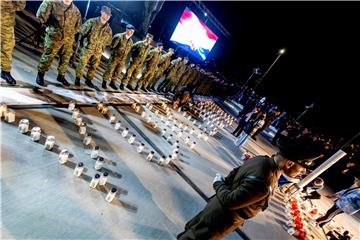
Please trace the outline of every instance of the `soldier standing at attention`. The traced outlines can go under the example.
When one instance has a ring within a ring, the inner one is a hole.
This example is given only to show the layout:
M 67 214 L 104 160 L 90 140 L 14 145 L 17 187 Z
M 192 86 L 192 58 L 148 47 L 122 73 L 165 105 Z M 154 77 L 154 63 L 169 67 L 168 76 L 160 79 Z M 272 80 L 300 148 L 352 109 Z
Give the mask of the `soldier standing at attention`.
M 136 42 L 133 46 L 132 45 L 131 52 L 132 60 L 128 69 L 127 70 L 126 74 L 122 80 L 122 84 L 127 87 L 132 91 L 137 91 L 138 89 L 137 82 L 137 78 L 140 73 L 141 73 L 143 66 L 143 64 L 149 52 L 150 48 L 150 43 L 152 42 L 153 38 L 152 34 L 147 34 L 144 40 Z
M 169 48 L 167 53 L 161 55 L 158 66 L 157 67 L 155 71 L 154 75 L 149 84 L 150 86 L 150 90 L 155 91 L 155 86 L 157 82 L 168 68 L 170 66 L 171 58 L 172 57 L 174 53 L 174 49 L 170 48 Z
M 176 90 L 175 88 L 176 86 L 179 82 L 182 77 L 185 73 L 187 68 L 187 64 L 189 60 L 188 57 L 185 57 L 181 63 L 180 63 L 175 75 L 174 76 L 170 81 L 170 89 L 167 90 L 175 91 Z
M 112 31 L 108 23 L 111 16 L 111 9 L 106 6 L 102 6 L 101 11 L 101 16 L 87 20 L 83 26 L 82 25 L 81 33 L 83 37 L 83 46 L 80 53 L 80 61 L 76 69 L 76 74 L 75 85 L 80 87 L 80 79 L 83 75 L 84 69 L 89 61 L 89 67 L 86 78 L 85 84 L 94 89 L 93 83 L 91 82 L 95 74 L 95 72 L 101 60 L 102 54 L 106 46 L 111 44 L 112 36 Z
M 44 86 L 44 78 L 45 72 L 49 70 L 56 55 L 59 53 L 59 61 L 57 81 L 61 82 L 64 86 L 71 86 L 65 78 L 65 74 L 67 71 L 68 64 L 73 52 L 73 45 L 76 33 L 80 32 L 82 21 L 79 9 L 73 4 L 71 0 L 54 1 L 44 0 L 37 11 L 36 16 L 40 23 L 46 25 L 46 33 L 44 43 L 44 51 L 41 57 L 38 67 L 38 73 L 36 81 L 38 85 Z
M 165 78 L 160 84 L 158 87 L 158 91 L 163 92 L 164 92 L 169 85 L 173 80 L 172 79 L 176 77 L 176 73 L 180 65 L 183 58 L 182 56 L 178 56 L 177 59 L 175 59 L 170 62 L 170 66 L 166 69 L 167 73 L 166 77 Z
M 146 67 L 144 71 L 142 79 L 139 80 L 138 85 L 140 88 L 142 90 L 146 92 L 149 90 L 147 88 L 150 82 L 150 81 L 154 75 L 156 70 L 156 68 L 160 60 L 162 49 L 163 51 L 163 44 L 159 42 L 158 44 L 157 42 L 157 47 L 151 50 L 150 51 L 145 61 L 146 63 Z
M 126 60 L 133 44 L 133 42 L 131 38 L 134 33 L 134 26 L 127 23 L 125 32 L 114 35 L 110 48 L 110 57 L 108 61 L 107 66 L 103 76 L 102 88 L 106 89 L 106 83 L 111 79 L 109 86 L 115 90 L 117 89 L 115 82 L 119 77 L 122 71 L 125 70 L 126 64 Z M 124 90 L 123 85 L 121 84 L 119 89 Z
M 26 1 L 0 1 L 1 15 L 1 76 L 7 83 L 12 85 L 16 84 L 16 80 L 12 77 L 10 73 L 11 69 L 12 57 L 12 52 L 15 45 L 15 37 L 14 33 L 15 19 L 16 11 L 22 11 L 26 5 Z

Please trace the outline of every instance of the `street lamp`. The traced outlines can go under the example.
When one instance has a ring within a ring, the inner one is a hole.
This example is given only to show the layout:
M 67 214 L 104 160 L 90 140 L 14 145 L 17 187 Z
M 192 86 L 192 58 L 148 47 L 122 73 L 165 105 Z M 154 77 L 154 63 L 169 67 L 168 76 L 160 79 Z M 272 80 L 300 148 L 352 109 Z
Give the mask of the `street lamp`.
M 258 87 L 265 77 L 274 65 L 283 54 L 285 54 L 286 50 L 287 49 L 283 48 L 279 50 L 278 55 L 277 57 L 267 70 L 264 74 L 260 79 L 254 88 L 254 90 Z

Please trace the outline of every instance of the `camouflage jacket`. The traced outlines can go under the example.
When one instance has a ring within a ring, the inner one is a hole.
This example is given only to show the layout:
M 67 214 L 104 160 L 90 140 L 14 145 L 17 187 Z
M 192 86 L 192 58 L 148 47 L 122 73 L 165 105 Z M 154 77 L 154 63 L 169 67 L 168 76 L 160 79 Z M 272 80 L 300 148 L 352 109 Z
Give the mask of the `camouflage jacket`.
M 150 49 L 150 45 L 146 46 L 145 47 L 144 41 L 138 41 L 132 46 L 131 51 L 132 60 L 131 64 L 134 65 L 134 64 L 138 65 L 142 65 L 144 62 L 148 54 Z
M 21 11 L 25 8 L 26 4 L 26 1 L 5 1 L 1 0 L 0 2 L 1 16 L 1 28 L 10 27 L 16 26 L 15 25 L 15 12 L 17 11 Z
M 157 71 L 159 71 L 163 72 L 169 67 L 171 58 L 168 53 L 161 55 L 157 68 Z
M 187 80 L 189 78 L 193 71 L 192 72 L 193 68 L 191 67 L 189 66 L 191 65 L 185 65 L 186 68 L 184 72 L 181 77 L 181 80 Z
M 103 25 L 101 22 L 100 17 L 96 17 L 98 18 L 92 18 L 86 21 L 83 25 L 81 31 L 82 36 L 83 34 L 83 47 L 88 49 L 95 50 L 103 52 L 103 51 L 106 46 L 111 44 L 112 38 L 112 31 L 108 23 L 107 23 Z
M 129 53 L 133 44 L 133 42 L 131 38 L 126 39 L 126 33 L 125 32 L 121 33 L 115 34 L 112 40 L 111 46 L 110 48 L 111 52 L 111 56 L 122 59 L 122 60 L 126 60 Z
M 148 69 L 155 69 L 160 61 L 161 53 L 157 48 L 150 50 L 148 56 L 147 54 L 146 62 L 147 66 L 145 67 Z
M 72 2 L 70 6 L 67 6 L 60 1 L 54 1 L 44 0 L 37 11 L 36 16 L 42 24 L 46 24 L 46 32 L 50 38 L 59 41 L 64 40 L 73 40 L 76 33 L 80 32 L 82 22 L 81 17 L 80 11 Z
M 168 69 L 168 76 L 175 76 L 181 64 L 181 61 L 183 60 L 175 59 L 173 60 L 172 60 Z
M 187 65 L 182 62 L 180 62 L 179 66 L 176 72 L 176 75 L 177 79 L 180 79 L 185 72 L 187 68 Z

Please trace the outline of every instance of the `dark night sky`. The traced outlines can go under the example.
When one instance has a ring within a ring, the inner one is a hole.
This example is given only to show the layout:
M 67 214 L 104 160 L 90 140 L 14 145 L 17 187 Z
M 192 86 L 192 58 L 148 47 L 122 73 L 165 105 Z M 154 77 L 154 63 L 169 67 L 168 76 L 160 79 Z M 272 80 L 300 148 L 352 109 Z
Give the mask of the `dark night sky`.
M 302 112 L 305 106 L 314 103 L 315 107 L 304 117 L 302 122 L 309 126 L 315 126 L 319 131 L 349 138 L 360 130 L 358 118 L 355 116 L 359 109 L 360 102 L 359 98 L 360 92 L 355 83 L 360 80 L 358 71 L 360 64 L 359 58 L 360 54 L 359 22 L 360 2 L 282 2 L 262 2 L 256 1 L 240 2 L 230 1 L 226 2 L 214 1 L 203 2 L 231 34 L 231 38 L 226 38 L 207 22 L 208 26 L 220 37 L 210 54 L 217 65 L 217 70 L 229 79 L 238 82 L 245 81 L 250 75 L 253 67 L 258 66 L 262 67 L 263 71 L 275 60 L 278 50 L 283 47 L 287 48 L 287 53 L 279 59 L 267 76 L 259 89 L 260 93 L 267 96 L 281 107 L 296 116 Z M 192 2 L 165 2 L 152 25 L 149 32 L 155 35 L 155 40 L 161 39 L 164 43 L 166 48 L 175 46 L 168 41 L 186 5 L 205 21 L 204 17 Z M 142 4 L 138 2 L 110 1 L 121 10 L 125 12 L 136 28 L 141 17 L 141 10 Z M 94 17 L 96 6 L 100 6 L 105 2 L 92 2 L 88 17 Z M 86 2 L 82 1 L 74 1 L 84 15 Z M 37 8 L 40 2 L 30 4 Z M 119 13 L 113 10 L 113 16 Z

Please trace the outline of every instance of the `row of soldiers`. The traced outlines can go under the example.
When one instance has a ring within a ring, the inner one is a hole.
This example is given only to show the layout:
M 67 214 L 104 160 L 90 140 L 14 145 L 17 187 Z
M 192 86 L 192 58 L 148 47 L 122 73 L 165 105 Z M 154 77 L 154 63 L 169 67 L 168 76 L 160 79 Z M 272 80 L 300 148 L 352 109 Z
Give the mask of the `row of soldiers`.
M 183 85 L 189 85 L 193 87 L 199 85 L 206 88 L 205 81 L 201 84 L 200 83 L 204 76 L 200 71 L 199 67 L 192 63 L 188 64 L 189 58 L 180 56 L 173 60 L 170 59 L 174 54 L 174 50 L 169 48 L 167 52 L 163 51 L 163 44 L 159 42 L 155 47 L 150 46 L 154 38 L 151 34 L 147 34 L 144 40 L 133 43 L 131 38 L 135 30 L 133 25 L 127 23 L 125 32 L 112 35 L 112 30 L 108 23 L 111 16 L 111 8 L 102 5 L 100 17 L 88 19 L 83 25 L 79 9 L 73 4 L 72 0 L 66 0 L 54 1 L 44 0 L 37 11 L 36 16 L 42 26 L 46 26 L 44 44 L 44 50 L 39 62 L 36 83 L 45 86 L 44 78 L 45 74 L 50 68 L 55 57 L 59 54 L 59 60 L 57 81 L 66 86 L 71 86 L 65 77 L 70 59 L 73 54 L 73 46 L 76 33 L 80 32 L 82 37 L 82 47 L 80 51 L 80 57 L 76 69 L 75 85 L 80 87 L 80 81 L 86 67 L 89 67 L 85 79 L 85 84 L 94 89 L 92 80 L 101 61 L 102 54 L 108 45 L 110 49 L 110 54 L 105 71 L 102 77 L 102 88 L 106 90 L 108 82 L 111 88 L 117 90 L 116 82 L 120 81 L 119 87 L 122 91 L 126 87 L 132 91 L 140 89 L 144 91 L 155 90 L 155 86 L 161 77 L 166 74 L 164 81 L 160 84 L 157 90 L 162 92 L 173 91 Z M 10 75 L 12 50 L 15 44 L 14 32 L 15 18 L 15 11 L 22 11 L 25 7 L 25 1 L 1 1 L 2 24 L 1 45 L 1 77 L 11 84 L 16 84 L 15 79 Z M 127 65 L 127 59 L 131 55 L 131 59 Z

